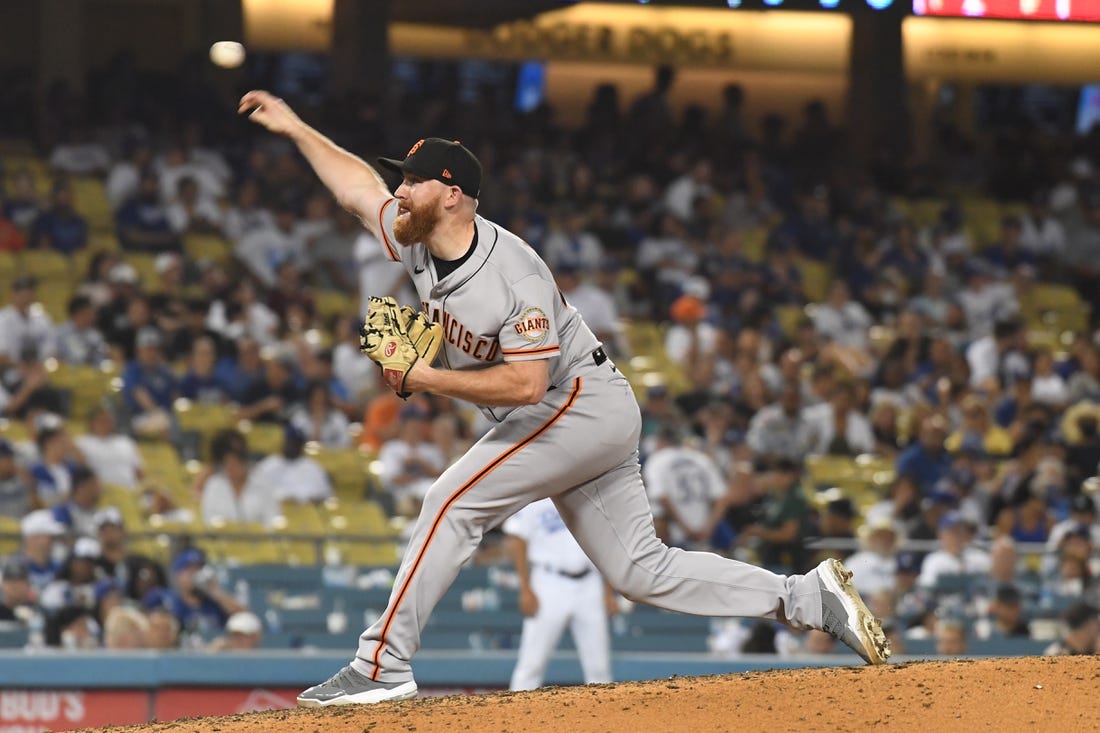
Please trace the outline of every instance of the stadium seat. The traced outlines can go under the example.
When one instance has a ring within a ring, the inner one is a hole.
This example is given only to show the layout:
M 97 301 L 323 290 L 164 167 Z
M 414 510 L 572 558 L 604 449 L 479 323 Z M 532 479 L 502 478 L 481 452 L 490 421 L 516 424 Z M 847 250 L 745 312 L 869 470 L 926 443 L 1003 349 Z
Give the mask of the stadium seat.
M 278 453 L 282 450 L 284 439 L 284 427 L 278 424 L 243 420 L 238 423 L 237 427 L 246 437 L 250 451 L 254 454 L 264 456 Z
M 232 260 L 232 243 L 220 236 L 209 234 L 188 234 L 184 240 L 184 251 L 188 259 L 198 262 L 207 261 L 224 265 Z
M 96 178 L 84 177 L 71 178 L 75 207 L 79 213 L 85 217 L 88 223 L 89 230 L 95 232 L 104 232 L 111 231 L 114 226 L 114 218 L 112 208 L 106 194 L 105 188 L 102 182 Z
M 45 363 L 51 385 L 69 394 L 69 412 L 71 417 L 77 420 L 83 420 L 94 408 L 117 398 L 121 385 L 115 365 L 107 361 L 99 367 L 69 364 L 53 359 L 48 359 Z
M 363 314 L 359 314 L 360 304 L 358 298 L 343 292 L 327 290 L 319 290 L 314 292 L 314 303 L 318 315 L 324 323 L 334 317 L 359 319 Z
M 13 554 L 17 552 L 20 546 L 21 530 L 19 520 L 11 517 L 0 515 L 0 556 L 5 556 Z
M 805 294 L 808 299 L 815 302 L 821 302 L 825 300 L 832 280 L 832 273 L 830 268 L 824 264 L 811 259 L 800 257 L 796 262 L 802 281 Z

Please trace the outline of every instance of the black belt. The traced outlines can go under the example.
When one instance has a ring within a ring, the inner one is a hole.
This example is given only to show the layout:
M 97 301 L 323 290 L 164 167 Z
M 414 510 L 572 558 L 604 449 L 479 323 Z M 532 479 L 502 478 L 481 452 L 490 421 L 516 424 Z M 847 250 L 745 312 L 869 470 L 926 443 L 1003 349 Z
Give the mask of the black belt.
M 591 354 L 595 366 L 600 366 L 608 361 L 609 358 L 604 350 L 602 346 L 596 348 Z M 556 385 L 552 385 L 547 388 L 547 391 L 551 391 L 557 389 Z M 615 370 L 613 363 L 611 368 Z
M 592 572 L 592 568 L 587 568 L 582 571 L 574 573 L 563 570 L 540 564 L 535 566 L 544 570 L 573 580 L 579 580 L 585 578 Z

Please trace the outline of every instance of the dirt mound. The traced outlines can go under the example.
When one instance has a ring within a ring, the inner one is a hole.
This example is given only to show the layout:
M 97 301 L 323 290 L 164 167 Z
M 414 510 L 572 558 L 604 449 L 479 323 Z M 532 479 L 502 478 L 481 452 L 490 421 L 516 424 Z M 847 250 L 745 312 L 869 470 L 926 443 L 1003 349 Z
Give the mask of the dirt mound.
M 159 732 L 282 733 L 310 731 L 361 733 L 456 730 L 490 733 L 576 733 L 696 731 L 862 731 L 880 727 L 893 730 L 976 731 L 1096 731 L 1100 725 L 1100 666 L 1096 657 L 968 660 L 898 664 L 881 667 L 804 669 L 569 688 L 551 688 L 532 692 L 426 699 L 367 707 L 279 711 L 214 718 L 198 718 L 112 730 L 133 733 Z

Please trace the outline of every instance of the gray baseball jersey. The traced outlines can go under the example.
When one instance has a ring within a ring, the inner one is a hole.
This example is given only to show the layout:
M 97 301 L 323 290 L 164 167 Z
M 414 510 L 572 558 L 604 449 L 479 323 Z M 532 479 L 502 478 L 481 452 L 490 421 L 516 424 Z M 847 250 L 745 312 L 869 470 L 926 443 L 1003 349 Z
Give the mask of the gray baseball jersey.
M 440 281 L 425 245 L 397 245 L 391 230 L 398 206 L 392 198 L 382 204 L 376 215 L 387 255 L 405 265 L 432 320 L 442 323 L 447 341 L 442 363 L 454 369 L 476 369 L 506 360 L 548 358 L 551 388 L 539 404 L 485 411 L 497 424 L 436 480 L 426 494 L 384 615 L 362 633 L 353 668 L 380 683 L 402 683 L 412 679 L 411 660 L 432 610 L 480 543 L 482 534 L 534 500 L 551 497 L 570 531 L 607 581 L 626 597 L 672 610 L 702 615 L 776 618 L 779 611 L 796 627 L 820 628 L 822 621 L 821 591 L 815 574 L 785 576 L 709 553 L 689 552 L 665 546 L 656 536 L 638 460 L 641 415 L 629 383 L 611 364 L 577 312 L 566 304 L 541 258 L 515 235 L 477 216 L 477 245 L 469 259 Z

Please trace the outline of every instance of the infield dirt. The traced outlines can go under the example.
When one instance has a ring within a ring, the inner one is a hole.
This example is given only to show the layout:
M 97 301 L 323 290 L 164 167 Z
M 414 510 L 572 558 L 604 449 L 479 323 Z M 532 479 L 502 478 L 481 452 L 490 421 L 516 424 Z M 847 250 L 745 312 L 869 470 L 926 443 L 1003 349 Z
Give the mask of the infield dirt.
M 209 718 L 197 718 L 108 730 L 130 733 L 309 733 L 362 733 L 466 731 L 481 733 L 625 733 L 786 731 L 1038 731 L 1062 733 L 1100 730 L 1100 656 L 968 660 L 898 664 L 876 667 L 803 669 L 566 688 L 549 688 L 533 692 L 435 698 L 365 707 L 278 711 Z

